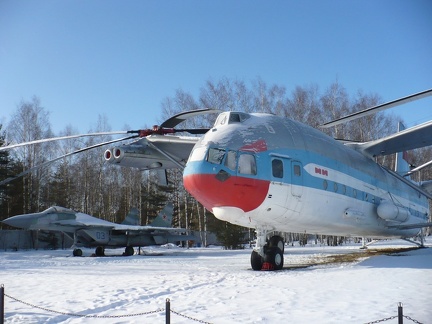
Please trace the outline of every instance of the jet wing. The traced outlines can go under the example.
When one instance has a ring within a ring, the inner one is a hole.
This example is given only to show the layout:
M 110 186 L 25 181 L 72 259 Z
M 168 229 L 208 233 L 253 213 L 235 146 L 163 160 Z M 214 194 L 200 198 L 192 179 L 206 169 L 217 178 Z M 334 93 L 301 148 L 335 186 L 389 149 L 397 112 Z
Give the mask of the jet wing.
M 344 144 L 361 152 L 368 157 L 373 157 L 381 155 L 387 155 L 432 145 L 432 121 L 430 121 L 407 129 L 384 138 L 378 140 L 362 143 L 350 143 Z
M 97 222 L 89 221 L 69 220 L 61 220 L 57 221 L 54 221 L 50 222 L 50 225 L 57 226 L 84 228 L 86 227 L 93 228 L 113 229 L 115 228 L 115 224 L 114 223 L 106 222 L 101 222 L 95 221 Z
M 138 234 L 158 232 L 158 233 L 165 232 L 183 232 L 187 231 L 187 230 L 183 228 L 161 227 L 147 226 L 143 226 L 125 225 L 119 224 L 115 226 L 114 225 L 113 230 L 123 231 L 127 231 L 129 235 L 130 234 L 136 233 L 138 236 Z

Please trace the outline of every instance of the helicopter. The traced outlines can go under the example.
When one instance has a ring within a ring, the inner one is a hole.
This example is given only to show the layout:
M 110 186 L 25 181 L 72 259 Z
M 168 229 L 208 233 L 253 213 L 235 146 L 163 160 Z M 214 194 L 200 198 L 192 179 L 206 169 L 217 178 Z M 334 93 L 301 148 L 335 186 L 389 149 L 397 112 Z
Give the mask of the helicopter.
M 410 179 L 411 174 L 431 164 L 431 161 L 411 171 L 401 152 L 432 145 L 432 121 L 400 131 L 384 138 L 362 143 L 342 142 L 331 137 L 319 130 L 291 119 L 263 113 L 250 113 L 209 109 L 200 109 L 177 114 L 160 125 L 151 129 L 120 132 L 128 137 L 96 145 L 85 150 L 119 141 L 139 138 L 130 143 L 113 147 L 105 151 L 104 157 L 107 162 L 119 166 L 158 171 L 160 182 L 166 182 L 165 169 L 177 168 L 183 170 L 183 183 L 186 190 L 217 218 L 241 226 L 255 229 L 257 238 L 251 256 L 251 266 L 253 270 L 281 270 L 284 263 L 284 241 L 280 233 L 287 232 L 307 233 L 380 239 L 391 238 L 409 238 L 423 233 L 422 229 L 429 226 L 429 201 L 432 197 L 432 181 L 417 183 Z M 425 91 L 370 108 L 321 125 L 324 129 L 333 126 L 432 95 L 432 88 Z M 210 113 L 219 113 L 213 127 L 205 129 L 176 129 L 177 125 L 189 118 Z M 396 171 L 376 163 L 376 157 L 396 153 Z M 53 138 L 6 146 L 1 150 L 62 138 Z M 176 135 L 184 132 L 202 137 Z M 75 136 L 95 136 L 95 133 Z

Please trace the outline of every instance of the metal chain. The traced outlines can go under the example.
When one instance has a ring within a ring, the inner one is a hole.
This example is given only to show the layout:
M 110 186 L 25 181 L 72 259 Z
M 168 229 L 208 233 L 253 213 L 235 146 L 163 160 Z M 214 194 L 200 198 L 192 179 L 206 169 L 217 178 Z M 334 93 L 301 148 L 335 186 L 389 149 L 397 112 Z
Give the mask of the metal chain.
M 366 324 L 374 324 L 379 323 L 393 319 L 399 317 L 397 316 L 393 316 L 379 320 L 374 321 L 365 323 Z
M 68 316 L 80 317 L 95 318 L 117 318 L 130 317 L 148 315 L 162 312 L 164 309 L 159 308 L 159 309 L 152 311 L 137 313 L 133 314 L 119 315 L 90 315 L 82 314 L 70 313 L 52 310 L 47 308 L 38 306 L 18 299 L 7 294 L 3 294 L 7 297 L 11 299 L 26 305 L 43 310 L 48 312 L 55 313 Z
M 372 322 L 364 323 L 367 324 L 374 324 L 379 323 L 393 319 L 399 317 L 397 316 L 391 316 L 393 317 L 389 317 L 384 319 L 378 320 Z M 418 324 L 422 324 L 422 323 L 408 316 L 404 315 L 401 315 L 404 317 L 409 320 L 410 320 L 415 323 Z
M 170 308 L 170 312 L 182 317 L 195 321 L 201 323 L 207 324 L 211 324 L 211 323 L 201 320 L 190 317 L 191 316 L 184 315 L 175 311 L 171 309 Z
M 23 301 L 4 293 L 4 297 L 5 296 L 13 300 L 31 307 L 43 310 L 48 312 L 55 313 L 68 316 L 80 317 L 95 318 L 119 318 L 139 316 L 148 315 L 158 313 L 165 311 L 164 309 L 160 308 L 153 311 L 144 312 L 131 314 L 121 315 L 91 315 L 71 313 L 58 311 L 39 306 Z M 171 309 L 170 312 L 182 317 L 201 323 L 208 324 L 212 323 L 197 319 L 177 312 Z M 365 323 L 366 324 L 375 324 L 387 321 L 399 317 L 397 316 L 392 316 L 387 318 Z M 422 324 L 422 323 L 406 315 L 402 315 L 407 319 L 417 324 Z
M 422 323 L 408 316 L 404 315 L 402 316 L 406 318 L 406 319 L 410 320 L 415 323 L 418 324 L 422 324 Z

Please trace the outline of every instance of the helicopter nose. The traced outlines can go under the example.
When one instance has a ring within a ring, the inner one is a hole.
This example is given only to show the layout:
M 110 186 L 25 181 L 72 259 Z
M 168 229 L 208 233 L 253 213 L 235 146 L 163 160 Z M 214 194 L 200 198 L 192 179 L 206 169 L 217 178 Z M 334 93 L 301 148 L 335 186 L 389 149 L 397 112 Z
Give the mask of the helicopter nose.
M 198 167 L 195 166 L 193 174 L 189 172 L 188 167 L 186 167 L 183 179 L 186 190 L 209 210 L 212 211 L 214 207 L 235 207 L 247 212 L 256 209 L 264 200 L 268 192 L 269 182 L 263 180 L 252 178 L 242 177 L 231 174 L 222 169 L 213 173 L 208 173 L 200 172 Z

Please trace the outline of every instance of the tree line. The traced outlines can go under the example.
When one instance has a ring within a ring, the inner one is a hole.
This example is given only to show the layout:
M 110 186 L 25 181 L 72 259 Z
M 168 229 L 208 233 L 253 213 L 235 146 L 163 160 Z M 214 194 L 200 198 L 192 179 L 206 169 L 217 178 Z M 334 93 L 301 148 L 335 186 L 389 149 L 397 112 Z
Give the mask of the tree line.
M 148 224 L 168 200 L 176 205 L 173 225 L 200 231 L 212 230 L 227 241 L 232 240 L 228 245 L 233 247 L 244 237 L 245 229 L 218 220 L 186 192 L 182 184 L 182 175 L 180 170 L 168 170 L 168 186 L 160 186 L 155 175 L 150 172 L 114 166 L 105 162 L 103 156 L 106 146 L 63 158 L 56 162 L 37 169 L 0 187 L 0 220 L 14 215 L 41 211 L 53 205 L 63 206 L 114 222 L 121 222 L 132 207 L 138 207 L 142 224 Z M 205 108 L 249 112 L 264 112 L 294 119 L 314 127 L 351 113 L 377 105 L 382 99 L 376 94 L 366 94 L 360 91 L 350 97 L 344 87 L 337 82 L 333 83 L 321 93 L 317 85 L 297 86 L 290 92 L 283 85 L 269 85 L 259 78 L 248 83 L 238 80 L 224 78 L 219 81 L 207 80 L 196 97 L 180 89 L 172 96 L 164 99 L 161 105 L 161 119 L 164 120 L 182 111 Z M 0 152 L 0 181 L 45 163 L 50 160 L 76 150 L 110 140 L 112 136 L 104 136 L 97 138 L 73 139 L 38 144 Z M 34 97 L 27 101 L 23 101 L 19 104 L 8 125 L 0 125 L 0 146 L 10 143 L 21 143 L 43 138 L 71 135 L 75 133 L 72 126 L 68 126 L 58 134 L 54 134 L 51 127 L 48 110 L 43 107 L 39 98 Z M 336 138 L 353 141 L 367 141 L 383 137 L 395 132 L 400 118 L 382 112 L 324 130 L 329 135 Z M 215 114 L 195 117 L 184 122 L 184 128 L 212 126 Z M 411 163 L 420 164 L 432 159 L 432 148 L 425 148 L 411 152 Z M 88 132 L 106 132 L 111 131 L 107 116 L 99 116 L 94 129 Z M 417 180 L 432 179 L 430 167 L 417 175 Z M 379 162 L 394 168 L 394 156 L 385 156 Z

